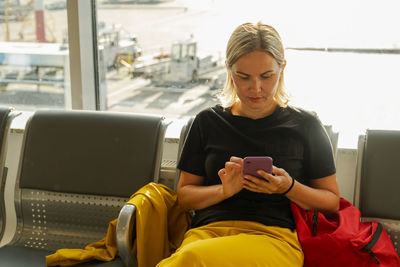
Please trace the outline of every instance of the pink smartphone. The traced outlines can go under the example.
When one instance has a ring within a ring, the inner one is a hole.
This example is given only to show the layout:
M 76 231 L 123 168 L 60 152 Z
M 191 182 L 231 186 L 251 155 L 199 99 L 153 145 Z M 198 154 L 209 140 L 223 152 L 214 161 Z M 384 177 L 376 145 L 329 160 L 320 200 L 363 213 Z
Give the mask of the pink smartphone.
M 250 157 L 245 157 L 244 160 L 243 174 L 247 174 L 263 179 L 265 179 L 256 173 L 259 170 L 264 170 L 265 172 L 272 173 L 273 158 L 266 156 L 248 156 Z

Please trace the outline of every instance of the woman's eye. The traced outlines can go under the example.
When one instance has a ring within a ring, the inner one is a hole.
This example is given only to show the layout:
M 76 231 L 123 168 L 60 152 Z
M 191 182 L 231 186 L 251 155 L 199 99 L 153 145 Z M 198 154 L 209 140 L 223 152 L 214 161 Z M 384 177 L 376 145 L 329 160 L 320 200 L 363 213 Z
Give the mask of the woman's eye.
M 261 76 L 262 79 L 268 79 L 272 77 L 272 75 L 268 75 L 270 76 Z
M 247 80 L 250 78 L 246 76 L 237 76 L 241 79 L 243 80 Z

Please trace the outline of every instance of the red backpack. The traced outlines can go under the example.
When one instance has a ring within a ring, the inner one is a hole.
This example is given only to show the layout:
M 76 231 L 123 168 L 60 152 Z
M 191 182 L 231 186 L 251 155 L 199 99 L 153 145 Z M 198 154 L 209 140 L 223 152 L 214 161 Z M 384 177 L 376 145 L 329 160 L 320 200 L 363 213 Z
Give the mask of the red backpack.
M 298 237 L 303 249 L 305 262 L 304 267 L 329 266 L 353 266 L 362 267 L 366 266 L 393 267 L 400 267 L 400 259 L 389 236 L 381 224 L 375 221 L 360 223 L 361 214 L 359 210 L 346 200 L 341 197 L 339 212 L 331 217 L 328 217 L 319 212 L 306 211 L 292 202 L 291 207 L 296 226 Z

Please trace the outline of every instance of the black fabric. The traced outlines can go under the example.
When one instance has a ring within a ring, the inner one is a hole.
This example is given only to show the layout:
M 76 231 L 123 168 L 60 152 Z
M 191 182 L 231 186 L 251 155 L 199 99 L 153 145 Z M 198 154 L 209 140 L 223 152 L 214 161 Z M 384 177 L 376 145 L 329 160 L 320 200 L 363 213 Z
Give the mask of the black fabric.
M 317 179 L 331 175 L 336 172 L 331 143 L 322 124 L 315 114 L 293 107 L 279 107 L 269 116 L 255 120 L 244 117 L 232 115 L 230 109 L 224 109 L 219 105 L 202 111 L 196 117 L 187 138 L 178 166 L 181 170 L 204 177 L 204 185 L 220 184 L 220 180 L 217 173 L 232 156 L 237 156 L 243 158 L 247 156 L 260 156 L 265 155 L 273 158 L 275 166 L 285 169 L 297 181 L 306 184 L 312 179 Z M 204 209 L 196 211 L 192 223 L 192 227 L 197 227 L 214 221 L 227 220 L 247 220 L 259 222 L 264 224 L 284 227 L 294 229 L 295 227 L 290 209 L 289 200 L 284 196 L 276 194 L 262 194 L 243 190 L 234 196 L 222 202 Z
M 0 267 L 41 267 L 46 266 L 46 261 L 45 257 L 50 254 L 55 252 L 38 249 L 21 247 L 9 246 L 4 247 L 0 248 Z M 93 261 L 76 265 L 73 266 L 77 267 L 87 267 L 91 266 L 112 267 L 122 267 L 124 266 L 120 258 L 118 256 L 115 260 L 108 262 Z

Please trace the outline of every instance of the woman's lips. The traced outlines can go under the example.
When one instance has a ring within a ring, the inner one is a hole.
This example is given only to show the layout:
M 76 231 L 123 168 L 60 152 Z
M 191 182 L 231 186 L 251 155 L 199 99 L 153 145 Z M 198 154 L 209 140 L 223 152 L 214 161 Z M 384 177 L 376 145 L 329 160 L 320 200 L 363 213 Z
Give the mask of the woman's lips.
M 254 102 L 258 102 L 263 98 L 259 97 L 249 97 L 250 101 Z

